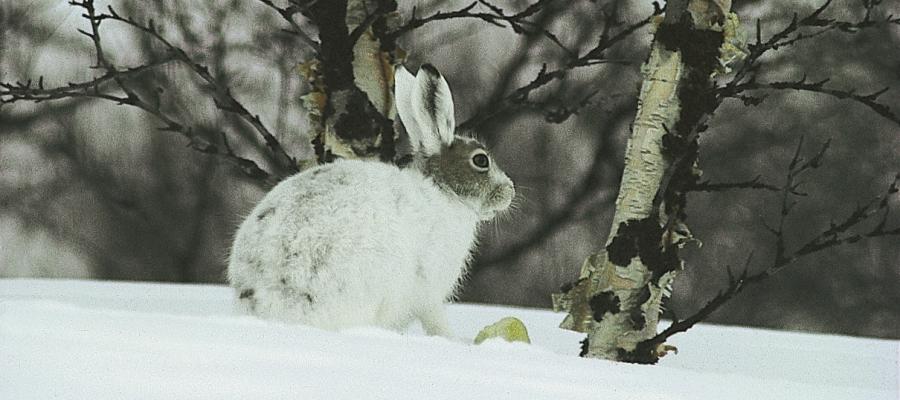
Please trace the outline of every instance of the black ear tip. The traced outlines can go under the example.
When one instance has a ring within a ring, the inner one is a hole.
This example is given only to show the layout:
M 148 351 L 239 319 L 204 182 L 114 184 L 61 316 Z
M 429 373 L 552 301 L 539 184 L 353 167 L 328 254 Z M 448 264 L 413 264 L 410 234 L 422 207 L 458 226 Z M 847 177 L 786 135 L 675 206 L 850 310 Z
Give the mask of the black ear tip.
M 439 76 L 441 75 L 437 68 L 432 65 L 433 64 L 427 63 L 422 65 L 421 65 L 420 69 L 424 70 L 425 71 L 430 75 L 435 76 Z

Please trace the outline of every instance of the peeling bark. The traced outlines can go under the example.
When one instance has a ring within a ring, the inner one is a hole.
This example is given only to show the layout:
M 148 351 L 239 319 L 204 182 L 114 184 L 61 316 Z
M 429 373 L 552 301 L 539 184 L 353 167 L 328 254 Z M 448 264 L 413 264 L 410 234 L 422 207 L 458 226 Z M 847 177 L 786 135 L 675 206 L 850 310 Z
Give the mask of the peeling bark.
M 396 134 L 393 128 L 393 67 L 401 59 L 397 55 L 400 51 L 385 33 L 397 24 L 396 2 L 392 0 L 332 0 L 316 2 L 304 11 L 304 15 L 318 26 L 321 49 L 317 59 L 301 65 L 301 72 L 313 89 L 303 99 L 315 128 L 313 144 L 319 163 L 329 162 L 336 158 L 379 158 L 386 161 L 394 159 Z
M 554 307 L 570 312 L 560 327 L 589 334 L 582 347 L 583 356 L 641 363 L 654 363 L 671 347 L 648 340 L 656 336 L 662 301 L 669 295 L 674 276 L 684 267 L 677 251 L 689 236 L 684 225 L 684 188 L 696 181 L 697 134 L 706 128 L 703 122 L 717 106 L 711 76 L 721 66 L 720 53 L 723 42 L 723 27 L 729 15 L 730 0 L 674 0 L 668 2 L 665 18 L 658 21 L 648 61 L 642 67 L 643 79 L 637 113 L 626 149 L 625 166 L 610 233 L 604 250 L 587 258 L 581 270 L 581 277 L 571 289 L 554 296 Z

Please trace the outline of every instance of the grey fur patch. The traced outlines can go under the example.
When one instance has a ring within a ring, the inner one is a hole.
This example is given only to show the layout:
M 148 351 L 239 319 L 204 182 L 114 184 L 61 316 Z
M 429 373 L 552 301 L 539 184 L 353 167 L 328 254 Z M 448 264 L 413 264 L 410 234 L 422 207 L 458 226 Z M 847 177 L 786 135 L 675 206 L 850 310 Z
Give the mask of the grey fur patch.
M 257 216 L 257 220 L 262 220 L 266 218 L 275 212 L 275 208 L 268 208 L 261 210 Z
M 312 252 L 310 256 L 311 268 L 313 272 L 317 272 L 320 268 L 327 264 L 327 263 L 333 250 L 331 243 L 326 242 L 312 249 Z
M 461 197 L 476 198 L 491 192 L 493 186 L 489 174 L 475 170 L 471 167 L 469 159 L 470 154 L 477 149 L 485 149 L 482 144 L 472 139 L 457 136 L 453 143 L 445 148 L 438 154 L 428 158 L 425 164 L 425 174 L 433 178 L 438 185 L 444 189 L 449 190 Z
M 426 82 L 426 85 L 424 89 L 424 106 L 430 119 L 436 124 L 437 122 L 437 80 L 440 79 L 440 74 L 434 66 L 430 64 L 424 64 L 420 68 L 428 74 L 429 78 Z
M 506 208 L 514 197 L 515 191 L 511 181 L 502 173 L 492 159 L 487 170 L 475 168 L 471 160 L 472 155 L 482 151 L 490 157 L 484 146 L 474 139 L 457 135 L 452 143 L 448 146 L 444 146 L 438 154 L 426 157 L 417 164 L 424 174 L 432 178 L 437 185 L 445 191 L 455 194 L 461 198 L 471 201 L 480 213 L 495 212 Z
M 395 188 L 393 191 L 394 203 L 396 209 L 402 211 L 403 211 L 402 207 L 403 193 L 401 190 Z
M 281 291 L 285 299 L 290 301 L 291 303 L 296 304 L 304 301 L 310 304 L 314 302 L 314 298 L 311 293 L 299 290 L 294 287 L 285 285 Z
M 426 277 L 424 266 L 424 263 L 420 260 L 418 260 L 416 266 L 416 276 L 424 280 Z

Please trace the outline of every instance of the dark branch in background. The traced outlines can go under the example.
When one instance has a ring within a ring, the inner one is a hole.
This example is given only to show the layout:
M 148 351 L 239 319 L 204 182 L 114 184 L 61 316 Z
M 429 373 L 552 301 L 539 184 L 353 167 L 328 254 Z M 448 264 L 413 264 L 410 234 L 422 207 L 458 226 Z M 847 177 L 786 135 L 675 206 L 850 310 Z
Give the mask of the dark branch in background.
M 68 3 L 86 10 L 83 16 L 91 23 L 91 32 L 78 30 L 90 39 L 95 46 L 97 67 L 105 70 L 104 75 L 86 82 L 73 83 L 57 88 L 45 88 L 42 76 L 34 86 L 33 81 L 10 83 L 0 83 L 0 105 L 20 101 L 30 101 L 37 102 L 67 98 L 77 98 L 82 97 L 103 99 L 138 108 L 153 115 L 164 124 L 160 130 L 180 133 L 189 140 L 189 147 L 202 153 L 220 157 L 237 166 L 244 175 L 271 185 L 287 174 L 297 171 L 296 163 L 284 150 L 278 141 L 262 123 L 258 116 L 252 114 L 232 96 L 228 87 L 213 78 L 207 67 L 193 61 L 183 50 L 172 44 L 159 34 L 152 19 L 145 26 L 129 18 L 122 18 L 111 6 L 108 14 L 97 14 L 92 0 L 82 0 Z M 253 161 L 236 155 L 226 141 L 221 148 L 202 134 L 203 129 L 195 128 L 178 121 L 161 110 L 159 103 L 151 104 L 136 93 L 126 81 L 139 74 L 173 61 L 181 62 L 187 65 L 216 92 L 214 103 L 222 110 L 236 115 L 253 127 L 263 137 L 278 169 L 276 177 L 265 171 Z M 101 23 L 108 19 L 118 21 L 131 26 L 149 35 L 166 47 L 167 53 L 161 58 L 140 66 L 126 69 L 117 69 L 107 59 L 103 49 L 100 28 Z M 102 90 L 112 81 L 125 96 L 118 96 Z
M 686 331 L 718 309 L 750 285 L 761 282 L 803 257 L 842 245 L 854 243 L 866 238 L 889 236 L 900 236 L 900 225 L 894 228 L 886 228 L 891 210 L 889 204 L 890 199 L 900 191 L 900 174 L 897 175 L 884 193 L 863 205 L 858 205 L 843 221 L 836 223 L 832 221 L 829 227 L 788 253 L 785 241 L 785 221 L 799 203 L 791 196 L 796 196 L 798 187 L 803 183 L 798 178 L 805 173 L 819 167 L 830 143 L 826 141 L 811 158 L 805 159 L 801 156 L 803 141 L 802 136 L 789 166 L 785 181 L 781 188 L 781 205 L 777 227 L 766 226 L 775 238 L 775 255 L 771 263 L 762 271 L 750 274 L 751 257 L 748 257 L 741 274 L 736 277 L 729 270 L 729 285 L 710 300 L 699 311 L 687 318 L 675 321 L 666 329 L 642 344 L 648 348 L 654 348 L 675 334 Z M 864 232 L 850 232 L 865 223 L 874 221 L 880 213 L 876 227 Z
M 106 18 L 124 23 L 149 35 L 165 46 L 167 50 L 183 63 L 189 66 L 215 92 L 214 103 L 221 110 L 234 114 L 252 126 L 262 137 L 273 156 L 280 173 L 287 174 L 298 172 L 295 160 L 289 156 L 275 137 L 261 121 L 258 115 L 252 114 L 238 101 L 234 98 L 229 87 L 225 84 L 216 80 L 210 72 L 208 67 L 196 62 L 182 49 L 172 44 L 159 33 L 152 19 L 148 21 L 147 25 L 143 25 L 128 17 L 121 17 L 110 5 L 108 9 L 109 13 L 96 16 L 97 24 Z
M 715 192 L 739 189 L 758 189 L 772 191 L 776 192 L 781 191 L 780 187 L 761 181 L 762 177 L 761 176 L 757 176 L 752 179 L 745 181 L 721 183 L 713 183 L 708 180 L 701 181 L 687 187 L 686 190 L 690 191 L 705 192 Z M 805 194 L 797 192 L 793 192 L 794 194 L 805 195 Z
M 547 38 L 566 53 L 568 59 L 561 68 L 552 71 L 545 65 L 534 79 L 503 98 L 501 105 L 485 108 L 480 112 L 459 125 L 460 129 L 475 129 L 488 120 L 513 108 L 524 107 L 535 109 L 544 109 L 548 104 L 529 100 L 529 95 L 534 91 L 554 81 L 563 79 L 571 70 L 582 67 L 607 63 L 622 63 L 621 61 L 607 60 L 604 52 L 649 23 L 652 16 L 661 14 L 663 10 L 655 1 L 653 15 L 627 27 L 611 37 L 608 29 L 611 24 L 606 26 L 596 46 L 581 55 L 565 46 L 553 33 L 529 19 L 548 7 L 554 0 L 539 0 L 517 13 L 508 14 L 499 7 L 484 0 L 479 0 L 454 11 L 443 11 L 424 18 L 416 17 L 414 8 L 412 20 L 389 34 L 396 37 L 432 22 L 459 19 L 478 19 L 499 27 L 511 27 L 516 34 L 540 34 Z M 555 107 L 545 112 L 545 119 L 552 123 L 560 123 L 590 103 L 591 98 L 600 91 L 595 91 L 572 104 Z M 479 4 L 489 11 L 475 11 Z
M 318 53 L 321 49 L 319 43 L 311 38 L 300 26 L 293 18 L 294 15 L 302 12 L 306 8 L 300 5 L 300 2 L 294 1 L 287 8 L 281 8 L 277 6 L 270 0 L 258 0 L 275 11 L 286 21 L 291 25 L 292 29 L 284 29 L 285 32 L 298 37 L 299 40 Z
M 877 100 L 880 96 L 889 90 L 889 88 L 884 88 L 878 91 L 868 94 L 863 95 L 857 94 L 853 91 L 844 91 L 825 87 L 825 84 L 831 80 L 827 79 L 815 82 L 808 82 L 805 75 L 800 80 L 791 82 L 772 82 L 768 83 L 756 82 L 749 82 L 736 85 L 722 92 L 729 97 L 733 97 L 738 93 L 748 90 L 773 89 L 776 90 L 794 90 L 825 94 L 838 99 L 848 99 L 864 105 L 878 114 L 900 126 L 900 118 L 886 104 L 878 103 Z
M 654 13 L 642 20 L 628 26 L 612 36 L 605 29 L 597 45 L 580 56 L 570 59 L 561 68 L 550 70 L 545 63 L 533 80 L 515 90 L 504 98 L 501 104 L 493 106 L 477 114 L 460 124 L 460 128 L 467 129 L 476 128 L 495 116 L 516 107 L 528 104 L 531 93 L 540 88 L 554 81 L 563 79 L 572 69 L 605 63 L 614 62 L 606 59 L 605 52 L 613 46 L 628 37 L 641 28 L 649 24 L 653 17 L 662 13 L 663 9 L 654 1 Z M 563 118 L 557 118 L 551 122 L 562 122 Z
M 468 5 L 455 11 L 443 12 L 438 12 L 428 17 L 420 18 L 416 17 L 416 7 L 413 8 L 413 16 L 409 22 L 389 34 L 395 38 L 431 22 L 455 19 L 478 19 L 499 27 L 509 26 L 516 34 L 528 34 L 539 33 L 571 55 L 573 52 L 563 45 L 556 35 L 527 19 L 542 11 L 550 3 L 558 0 L 539 0 L 519 12 L 512 14 L 507 14 L 503 9 L 484 0 L 478 0 Z M 473 11 L 477 5 L 482 5 L 491 12 L 485 12 Z M 570 4 L 573 0 L 561 0 Z
M 766 98 L 740 95 L 744 90 L 765 89 L 790 89 L 803 90 L 828 94 L 835 97 L 852 99 L 868 106 L 880 114 L 898 124 L 898 119 L 886 106 L 874 102 L 884 91 L 880 91 L 871 95 L 863 96 L 856 95 L 852 92 L 845 92 L 821 87 L 827 80 L 812 83 L 806 82 L 806 77 L 796 82 L 780 82 L 761 84 L 756 82 L 756 75 L 761 66 L 760 58 L 769 51 L 784 48 L 822 35 L 828 32 L 836 31 L 846 33 L 856 33 L 862 30 L 893 25 L 900 26 L 900 17 L 889 16 L 880 20 L 872 19 L 872 12 L 882 1 L 863 0 L 863 5 L 866 11 L 863 19 L 854 22 L 820 17 L 831 4 L 833 0 L 827 0 L 824 4 L 802 19 L 795 13 L 787 26 L 763 42 L 761 34 L 761 22 L 757 19 L 755 43 L 748 44 L 749 53 L 742 63 L 735 71 L 732 79 L 719 89 L 719 96 L 741 99 L 746 105 L 758 105 Z

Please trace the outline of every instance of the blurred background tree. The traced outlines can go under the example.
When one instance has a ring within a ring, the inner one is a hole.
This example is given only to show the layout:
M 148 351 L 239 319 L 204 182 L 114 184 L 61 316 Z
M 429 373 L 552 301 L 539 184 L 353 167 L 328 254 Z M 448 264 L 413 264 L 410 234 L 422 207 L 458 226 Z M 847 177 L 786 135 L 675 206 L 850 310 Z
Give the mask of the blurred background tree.
M 0 106 L 0 277 L 57 277 L 221 283 L 233 229 L 286 168 L 247 120 L 214 104 L 210 86 L 184 63 L 161 62 L 168 53 L 149 35 L 107 20 L 103 26 L 103 45 L 110 63 L 120 69 L 160 60 L 161 64 L 129 75 L 129 88 L 164 115 L 193 129 L 160 131 L 160 119 L 145 111 L 97 98 L 74 96 L 36 104 L 18 101 Z M 576 276 L 583 260 L 604 243 L 623 166 L 624 146 L 635 111 L 640 72 L 651 39 L 646 21 L 655 11 L 652 4 L 608 0 L 496 1 L 487 4 L 452 1 L 397 2 L 400 24 L 445 12 L 459 12 L 459 18 L 436 19 L 396 35 L 397 43 L 408 52 L 407 65 L 434 63 L 446 76 L 456 96 L 457 120 L 491 144 L 496 158 L 522 190 L 520 210 L 486 229 L 461 300 L 548 308 L 551 293 Z M 810 142 L 832 141 L 824 166 L 811 173 L 803 189 L 808 194 L 791 215 L 792 238 L 806 238 L 882 192 L 900 168 L 899 126 L 856 103 L 810 92 L 773 91 L 758 107 L 727 100 L 712 118 L 710 131 L 700 137 L 703 178 L 715 182 L 739 182 L 757 177 L 779 185 L 801 134 Z M 97 2 L 98 13 L 112 3 L 120 14 L 144 23 L 151 17 L 162 35 L 200 64 L 270 130 L 287 154 L 299 161 L 316 159 L 311 136 L 314 126 L 300 98 L 315 90 L 298 68 L 316 56 L 316 47 L 296 34 L 298 28 L 316 41 L 318 28 L 298 12 L 292 26 L 274 8 L 288 9 L 291 5 L 252 1 L 125 1 Z M 884 237 L 835 248 L 809 258 L 735 299 L 710 318 L 712 322 L 900 338 L 900 250 L 896 237 Z M 685 249 L 686 268 L 676 282 L 669 313 L 689 314 L 728 283 L 723 265 L 740 265 L 751 248 L 759 259 L 773 258 L 772 238 L 762 222 L 777 218 L 778 192 L 737 190 L 690 193 L 687 210 L 692 232 L 704 245 Z M 92 30 L 81 9 L 61 2 L 22 1 L 0 3 L 0 83 L 27 82 L 53 88 L 100 77 L 93 43 L 75 29 Z M 760 81 L 796 81 L 806 71 L 811 82 L 829 78 L 829 86 L 868 94 L 896 84 L 900 77 L 900 33 L 894 24 L 851 32 L 835 30 L 767 55 Z M 733 4 L 745 28 L 759 23 L 763 35 L 771 35 L 790 23 L 793 12 L 808 13 L 820 2 L 747 1 Z M 829 6 L 828 17 L 852 20 L 900 15 L 900 3 L 844 0 Z M 882 104 L 900 104 L 896 89 L 879 97 Z M 271 175 L 262 179 L 248 162 Z M 606 41 L 603 51 L 583 59 Z M 533 85 L 550 72 L 547 83 Z

